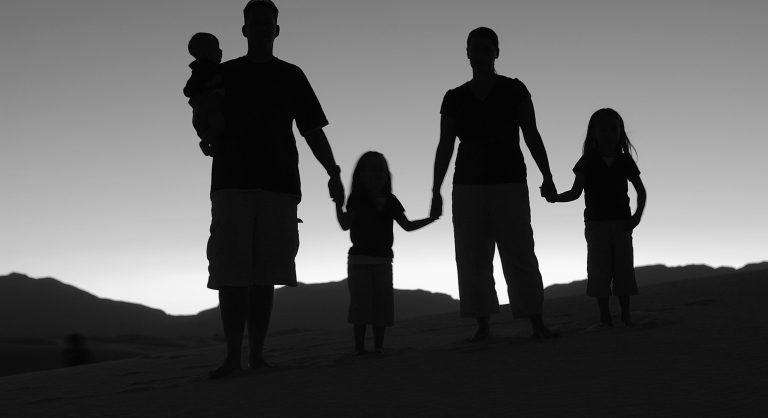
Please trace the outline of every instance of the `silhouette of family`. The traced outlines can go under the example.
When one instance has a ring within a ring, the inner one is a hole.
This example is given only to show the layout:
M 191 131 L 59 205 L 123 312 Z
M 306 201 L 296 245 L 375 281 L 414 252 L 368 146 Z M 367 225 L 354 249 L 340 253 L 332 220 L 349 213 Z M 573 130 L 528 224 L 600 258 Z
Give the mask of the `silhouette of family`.
M 263 348 L 271 316 L 275 285 L 296 286 L 295 258 L 299 246 L 296 210 L 301 198 L 297 151 L 293 122 L 329 176 L 328 187 L 341 229 L 350 231 L 352 245 L 348 253 L 349 321 L 353 326 L 355 355 L 369 354 L 364 345 L 367 325 L 371 324 L 374 338 L 373 354 L 383 352 L 385 328 L 394 325 L 392 252 L 394 220 L 406 231 L 418 230 L 441 217 L 443 206 L 441 188 L 458 140 L 452 195 L 452 210 L 461 317 L 477 320 L 477 330 L 467 341 L 478 342 L 490 336 L 490 316 L 500 312 L 493 274 L 493 260 L 498 247 L 513 316 L 530 320 L 533 339 L 548 339 L 560 336 L 546 327 L 542 319 L 543 285 L 534 246 L 526 168 L 520 144 L 520 132 L 543 178 L 540 195 L 551 203 L 573 201 L 585 193 L 585 235 L 588 247 L 588 296 L 597 298 L 601 326 L 613 327 L 608 300 L 612 294 L 620 299 L 622 324 L 632 326 L 628 298 L 638 293 L 633 266 L 632 230 L 639 224 L 647 196 L 631 153 L 634 148 L 625 134 L 623 118 L 612 109 L 600 109 L 590 118 L 582 156 L 573 168 L 575 179 L 571 190 L 557 194 L 545 147 L 538 130 L 531 94 L 520 80 L 499 75 L 494 67 L 500 51 L 497 33 L 483 26 L 468 33 L 466 51 L 473 78 L 446 93 L 441 106 L 440 133 L 435 157 L 431 207 L 427 219 L 409 220 L 400 201 L 392 194 L 391 175 L 384 155 L 371 151 L 361 156 L 355 168 L 348 199 L 324 128 L 329 122 L 303 70 L 274 56 L 274 40 L 279 36 L 278 9 L 271 0 L 249 0 L 243 11 L 242 33 L 248 43 L 247 55 L 222 63 L 217 37 L 206 33 L 195 34 L 189 41 L 192 74 L 183 91 L 193 109 L 193 123 L 204 155 L 213 157 L 210 195 L 212 217 L 207 252 L 209 263 L 208 287 L 217 291 L 226 346 L 226 359 L 208 375 L 217 379 L 241 368 L 241 348 L 246 325 L 249 345 L 248 368 L 276 367 L 263 358 Z M 628 195 L 628 181 L 636 188 L 637 210 L 632 215 Z

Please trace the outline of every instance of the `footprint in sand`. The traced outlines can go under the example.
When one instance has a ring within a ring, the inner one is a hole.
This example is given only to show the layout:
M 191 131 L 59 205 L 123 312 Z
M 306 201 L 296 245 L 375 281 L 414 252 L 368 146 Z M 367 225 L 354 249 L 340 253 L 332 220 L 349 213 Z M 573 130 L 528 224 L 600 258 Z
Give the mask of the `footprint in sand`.
M 585 329 L 586 332 L 598 332 L 603 333 L 614 332 L 619 330 L 619 327 L 606 325 L 602 323 L 597 323 L 590 326 Z
M 391 349 L 385 348 L 382 353 L 378 353 L 370 352 L 364 355 L 357 355 L 354 353 L 344 353 L 334 360 L 332 361 L 337 364 L 353 364 L 356 360 L 365 361 L 374 361 L 378 359 L 384 359 L 393 356 L 407 353 L 413 350 L 413 347 L 404 347 L 400 348 L 395 348 Z
M 33 401 L 26 403 L 31 405 L 36 404 L 41 404 L 58 402 L 65 399 L 66 398 L 60 397 L 55 397 L 53 398 L 46 398 Z
M 337 358 L 333 360 L 334 363 L 339 364 L 353 364 L 357 356 L 353 353 L 343 353 Z
M 693 301 L 695 302 L 686 303 L 685 306 L 704 306 L 712 304 L 717 302 L 717 300 L 709 299 L 702 299 L 704 300 Z
M 122 394 L 131 393 L 142 392 L 154 390 L 157 388 L 150 386 L 143 386 L 141 387 L 133 388 L 120 391 L 116 392 L 116 394 Z
M 130 371 L 132 372 L 128 372 L 114 375 L 114 376 L 119 377 L 129 376 L 132 375 L 140 374 L 143 372 L 135 371 Z
M 183 368 L 186 369 L 199 369 L 203 368 L 207 369 L 214 368 L 219 365 L 217 364 L 210 364 L 206 365 L 194 365 Z
M 657 327 L 667 326 L 676 324 L 677 322 L 668 319 L 662 316 L 658 315 L 654 313 L 646 312 L 632 312 L 632 319 L 636 326 L 628 329 L 636 329 L 642 327 L 642 328 Z
M 188 356 L 185 354 L 181 354 L 179 355 L 153 355 L 149 358 L 154 359 L 174 359 L 186 357 Z

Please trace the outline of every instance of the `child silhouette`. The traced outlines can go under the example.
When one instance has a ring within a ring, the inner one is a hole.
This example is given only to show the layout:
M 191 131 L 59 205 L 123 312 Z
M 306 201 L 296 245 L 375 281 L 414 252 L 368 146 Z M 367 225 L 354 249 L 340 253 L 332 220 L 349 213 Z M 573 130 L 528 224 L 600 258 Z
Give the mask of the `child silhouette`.
M 193 126 L 201 140 L 200 147 L 205 156 L 212 156 L 215 151 L 216 140 L 224 131 L 225 127 L 221 108 L 224 96 L 224 90 L 221 77 L 218 71 L 218 66 L 223 58 L 218 39 L 213 34 L 200 32 L 193 35 L 188 44 L 188 50 L 195 59 L 189 66 L 192 70 L 192 74 L 186 84 L 183 91 L 193 109 Z
M 348 254 L 348 285 L 350 292 L 350 302 L 348 322 L 353 324 L 355 351 L 357 355 L 368 354 L 364 342 L 367 324 L 372 324 L 374 336 L 374 353 L 382 353 L 385 327 L 394 326 L 394 294 L 392 269 L 393 219 L 406 231 L 412 231 L 423 227 L 435 221 L 438 217 L 433 217 L 412 221 L 405 216 L 404 209 L 400 202 L 391 192 L 391 177 L 386 160 L 382 154 L 372 151 L 364 154 L 359 160 L 353 174 L 351 192 L 344 211 L 342 201 L 335 200 L 338 221 L 343 230 L 350 230 L 352 245 Z
M 595 112 L 590 119 L 583 147 L 583 155 L 573 169 L 576 176 L 572 188 L 549 199 L 550 202 L 568 202 L 578 199 L 585 191 L 585 233 L 588 249 L 587 269 L 588 277 L 586 294 L 597 299 L 600 315 L 600 326 L 613 328 L 608 299 L 612 294 L 618 297 L 621 308 L 621 320 L 625 326 L 633 326 L 630 314 L 630 296 L 639 294 L 634 272 L 633 258 L 632 232 L 640 222 L 646 204 L 646 190 L 639 176 L 640 172 L 629 152 L 635 148 L 627 138 L 622 117 L 614 109 L 604 108 Z M 635 214 L 630 211 L 627 180 L 632 183 L 637 193 L 637 206 Z

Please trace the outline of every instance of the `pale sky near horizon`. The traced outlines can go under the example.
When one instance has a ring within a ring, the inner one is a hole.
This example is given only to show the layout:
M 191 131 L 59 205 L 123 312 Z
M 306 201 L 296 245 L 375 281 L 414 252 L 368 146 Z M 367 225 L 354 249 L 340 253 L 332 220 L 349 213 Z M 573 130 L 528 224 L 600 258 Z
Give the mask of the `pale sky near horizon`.
M 501 38 L 497 73 L 522 80 L 530 91 L 558 190 L 569 190 L 589 117 L 598 108 L 611 107 L 621 113 L 639 154 L 638 165 L 649 195 L 645 216 L 634 234 L 635 264 L 738 266 L 768 260 L 767 173 L 768 57 L 768 2 L 683 0 L 610 1 L 589 0 L 489 1 L 427 0 L 277 0 L 281 33 L 275 43 L 275 55 L 304 69 L 331 123 L 326 130 L 347 188 L 357 158 L 368 149 L 386 155 L 393 175 L 393 188 L 412 220 L 427 216 L 443 94 L 472 78 L 464 47 L 468 31 L 480 26 L 492 27 Z M 14 271 L 34 277 L 53 277 L 105 298 L 139 303 L 174 314 L 193 314 L 217 305 L 216 292 L 206 289 L 209 213 L 210 160 L 200 153 L 182 88 L 189 75 L 187 41 L 197 31 L 211 32 L 220 39 L 225 61 L 245 54 L 247 43 L 241 33 L 243 0 L 38 0 L 33 2 L 1 0 L 0 157 L 0 276 Z M 304 197 L 299 207 L 301 246 L 296 264 L 300 283 L 320 283 L 345 279 L 349 236 L 338 227 L 326 187 L 327 175 L 297 134 Z M 586 278 L 586 244 L 583 237 L 583 198 L 568 204 L 548 204 L 537 195 L 541 177 L 525 146 L 536 248 L 545 286 Z M 395 226 L 395 287 L 446 293 L 458 298 L 450 211 L 451 169 L 442 190 L 446 205 L 441 221 L 409 234 Z M 508 303 L 499 263 L 495 271 L 501 303 Z

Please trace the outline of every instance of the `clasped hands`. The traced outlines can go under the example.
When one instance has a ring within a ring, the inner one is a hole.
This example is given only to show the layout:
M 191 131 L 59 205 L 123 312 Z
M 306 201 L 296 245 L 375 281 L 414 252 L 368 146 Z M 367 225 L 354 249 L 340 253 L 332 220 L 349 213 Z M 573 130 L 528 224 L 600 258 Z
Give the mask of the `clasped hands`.
M 545 179 L 540 187 L 540 191 L 541 197 L 544 197 L 550 204 L 555 202 L 555 198 L 558 194 L 556 187 L 552 179 L 550 177 L 549 179 Z

